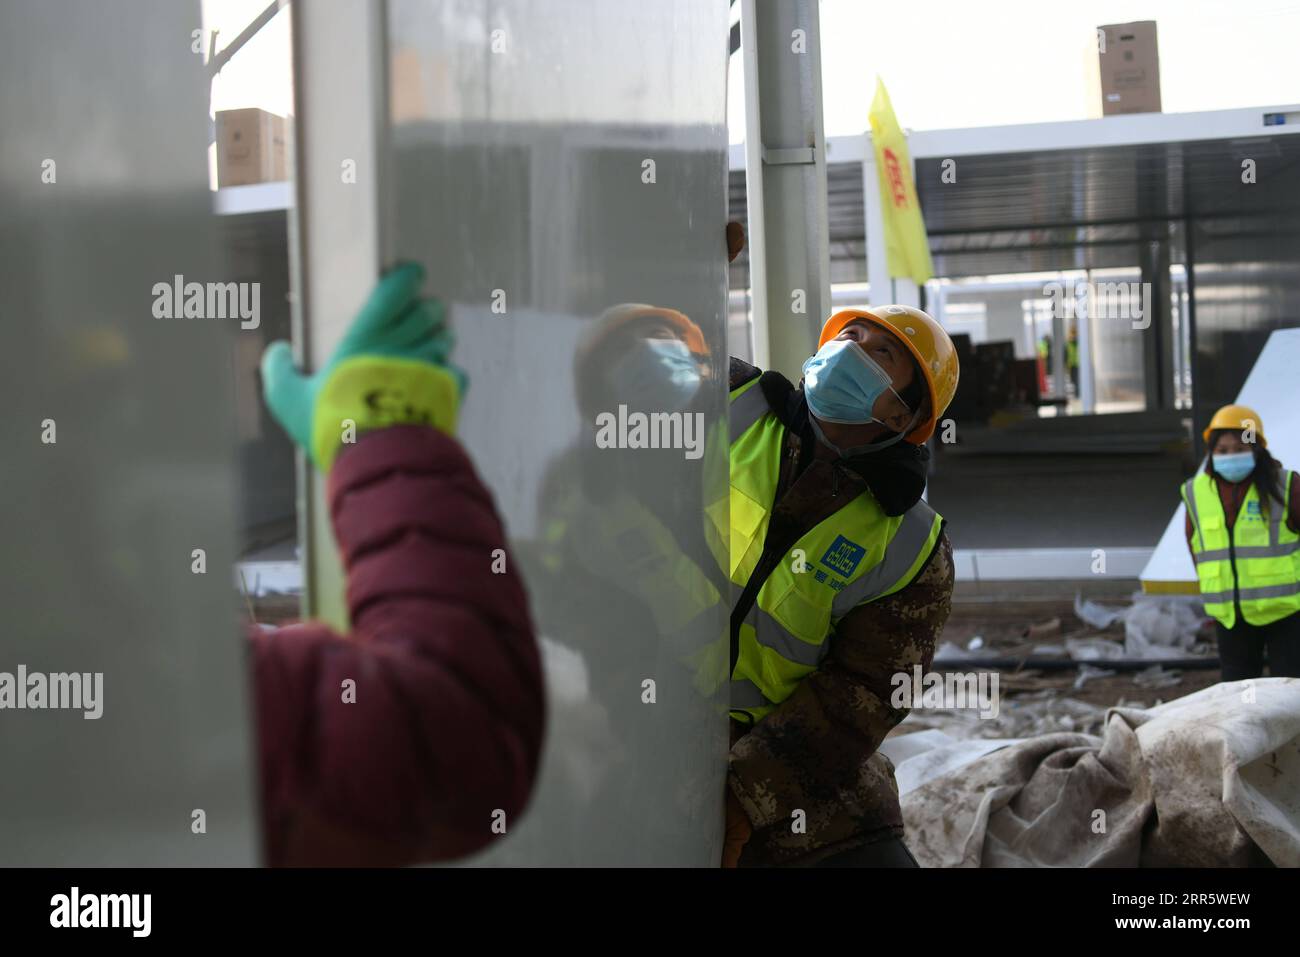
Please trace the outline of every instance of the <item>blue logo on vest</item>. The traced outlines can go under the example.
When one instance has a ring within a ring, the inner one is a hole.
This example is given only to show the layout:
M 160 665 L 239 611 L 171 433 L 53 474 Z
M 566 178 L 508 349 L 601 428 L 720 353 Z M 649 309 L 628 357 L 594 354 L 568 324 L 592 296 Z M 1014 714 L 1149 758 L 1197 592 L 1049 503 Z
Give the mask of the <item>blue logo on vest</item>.
M 1260 501 L 1254 500 L 1247 503 L 1247 515 L 1256 517 L 1260 516 Z
M 865 548 L 850 541 L 841 535 L 837 537 L 825 554 L 820 559 L 819 563 L 845 578 L 850 578 L 865 555 Z

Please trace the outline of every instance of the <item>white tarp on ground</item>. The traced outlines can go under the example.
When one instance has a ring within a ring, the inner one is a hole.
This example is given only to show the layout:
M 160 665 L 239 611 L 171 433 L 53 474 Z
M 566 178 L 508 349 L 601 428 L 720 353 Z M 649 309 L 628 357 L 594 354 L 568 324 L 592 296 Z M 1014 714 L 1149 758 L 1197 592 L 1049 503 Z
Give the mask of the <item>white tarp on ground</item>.
M 1007 743 L 989 754 L 990 740 L 938 742 L 939 749 L 927 749 L 923 740 L 888 739 L 886 751 L 896 760 L 908 845 L 923 866 L 1240 866 L 1268 863 L 1300 867 L 1300 679 L 1268 678 L 1221 684 L 1147 710 L 1123 707 L 1108 710 L 1103 736 L 1062 732 Z
M 1019 743 L 1024 739 L 1000 739 L 956 738 L 936 728 L 927 729 L 886 739 L 878 749 L 893 761 L 900 795 L 904 796 L 929 781 L 966 765 L 991 752 Z

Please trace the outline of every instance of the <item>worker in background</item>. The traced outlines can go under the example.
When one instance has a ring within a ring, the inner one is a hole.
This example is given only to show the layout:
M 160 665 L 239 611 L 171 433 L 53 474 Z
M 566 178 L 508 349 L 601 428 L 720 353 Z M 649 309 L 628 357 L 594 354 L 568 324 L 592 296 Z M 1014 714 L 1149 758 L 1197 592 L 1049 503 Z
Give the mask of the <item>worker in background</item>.
M 909 710 L 891 707 L 892 676 L 930 667 L 937 637 L 949 615 L 954 574 L 951 549 L 942 518 L 923 501 L 929 455 L 925 444 L 956 391 L 959 372 L 954 344 L 936 321 L 920 310 L 903 305 L 836 312 L 822 327 L 818 352 L 806 361 L 799 386 L 733 357 L 730 372 L 730 576 L 733 599 L 730 636 L 732 747 L 730 751 L 723 865 L 917 866 L 905 845 L 893 767 L 876 749 Z
M 1250 407 L 1229 404 L 1216 412 L 1203 434 L 1209 453 L 1203 470 L 1181 487 L 1186 508 L 1186 535 L 1196 569 L 1205 612 L 1216 620 L 1223 681 L 1262 677 L 1266 654 L 1271 677 L 1300 677 L 1300 501 L 1294 472 L 1283 469 L 1268 451 L 1261 419 Z
M 261 362 L 265 400 L 276 419 L 328 478 L 328 505 L 346 571 L 351 633 L 343 636 L 316 622 L 251 634 L 265 858 L 272 865 L 400 865 L 444 860 L 470 854 L 513 828 L 528 799 L 537 770 L 544 725 L 543 687 L 539 657 L 523 586 L 505 550 L 505 536 L 491 498 L 453 435 L 465 377 L 447 362 L 452 340 L 438 305 L 418 296 L 424 272 L 412 264 L 385 275 L 325 367 L 307 378 L 295 370 L 288 342 L 272 343 Z

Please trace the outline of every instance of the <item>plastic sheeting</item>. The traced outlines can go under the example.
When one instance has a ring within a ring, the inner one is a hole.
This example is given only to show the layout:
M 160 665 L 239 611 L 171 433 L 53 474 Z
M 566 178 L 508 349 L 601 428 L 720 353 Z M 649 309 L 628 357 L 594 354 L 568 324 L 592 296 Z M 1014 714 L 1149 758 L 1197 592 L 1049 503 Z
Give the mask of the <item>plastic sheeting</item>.
M 1206 621 L 1198 601 L 1187 596 L 1169 595 L 1146 595 L 1137 593 L 1129 607 L 1109 608 L 1076 596 L 1075 611 L 1079 618 L 1094 627 L 1105 629 L 1117 623 L 1124 624 L 1124 642 L 1122 646 L 1100 638 L 1084 638 L 1067 641 L 1067 649 L 1073 659 L 1086 661 L 1120 658 L 1158 659 L 1190 657 L 1209 654 L 1212 649 L 1210 643 L 1202 639 L 1202 629 Z

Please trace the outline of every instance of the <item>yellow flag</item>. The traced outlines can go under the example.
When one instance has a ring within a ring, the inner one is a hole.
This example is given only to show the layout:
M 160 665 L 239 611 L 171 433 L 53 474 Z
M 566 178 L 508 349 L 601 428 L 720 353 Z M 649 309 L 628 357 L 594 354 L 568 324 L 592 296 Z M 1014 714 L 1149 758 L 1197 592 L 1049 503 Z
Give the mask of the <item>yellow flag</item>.
M 883 81 L 878 78 L 876 91 L 869 115 L 882 203 L 888 270 L 890 276 L 909 278 L 920 284 L 933 277 L 934 273 L 923 219 L 912 174 L 912 165 L 905 137 L 898 123 Z

